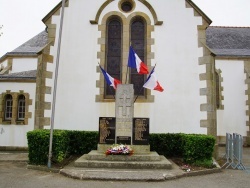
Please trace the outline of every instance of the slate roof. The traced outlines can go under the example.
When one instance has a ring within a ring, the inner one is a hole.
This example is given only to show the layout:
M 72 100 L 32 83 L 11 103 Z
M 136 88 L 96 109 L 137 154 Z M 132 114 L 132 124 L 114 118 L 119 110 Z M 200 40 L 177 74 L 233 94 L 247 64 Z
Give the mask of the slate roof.
M 216 56 L 240 57 L 250 57 L 250 27 L 221 27 L 211 26 L 207 28 L 206 33 L 207 36 L 206 41 L 208 47 L 214 52 Z
M 42 31 L 37 35 L 32 38 L 23 44 L 12 51 L 7 53 L 3 56 L 0 59 L 0 60 L 5 58 L 6 56 L 19 55 L 28 56 L 33 55 L 37 55 L 38 52 L 47 44 L 48 40 L 48 33 L 46 31 Z
M 24 80 L 22 79 L 35 80 L 36 78 L 37 70 L 32 70 L 28 71 L 21 72 L 6 74 L 0 75 L 0 80 L 19 80 L 17 79 Z
M 9 53 L 12 54 L 26 54 L 28 53 L 35 54 L 41 50 L 47 43 L 48 39 L 48 33 L 45 31 L 43 31 L 37 35 L 26 42 Z

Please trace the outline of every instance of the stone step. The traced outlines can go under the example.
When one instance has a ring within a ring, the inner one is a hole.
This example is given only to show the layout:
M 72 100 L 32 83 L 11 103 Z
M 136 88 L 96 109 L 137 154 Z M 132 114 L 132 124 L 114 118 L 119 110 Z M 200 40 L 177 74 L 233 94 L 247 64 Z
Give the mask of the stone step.
M 87 160 L 93 160 L 110 161 L 160 161 L 161 159 L 157 152 L 151 152 L 148 154 L 142 154 L 124 155 L 106 155 L 103 153 L 101 153 L 96 150 L 93 150 L 89 153 L 84 155 L 84 158 Z
M 84 155 L 83 156 L 76 160 L 74 164 L 75 167 L 90 168 L 105 168 L 124 169 L 170 169 L 172 168 L 172 164 L 163 156 L 160 156 L 160 161 L 117 161 L 113 161 L 93 160 L 87 160 Z

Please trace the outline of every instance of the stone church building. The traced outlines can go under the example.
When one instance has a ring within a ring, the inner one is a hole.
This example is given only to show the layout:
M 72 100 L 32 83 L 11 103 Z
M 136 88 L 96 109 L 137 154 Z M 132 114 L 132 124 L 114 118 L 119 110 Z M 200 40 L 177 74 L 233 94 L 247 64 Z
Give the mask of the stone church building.
M 99 68 L 98 63 L 113 77 L 120 80 L 124 84 L 134 84 L 134 95 L 138 97 L 134 105 L 134 117 L 144 117 L 150 119 L 150 133 L 195 133 L 215 135 L 218 143 L 224 143 L 226 133 L 237 133 L 244 136 L 244 143 L 250 145 L 249 119 L 250 71 L 250 27 L 219 27 L 209 26 L 212 22 L 208 16 L 190 0 L 97 0 L 93 1 L 81 0 L 67 0 L 64 12 L 58 72 L 54 121 L 54 129 L 98 131 L 99 125 L 99 117 L 115 117 L 115 101 L 113 96 L 116 92 L 107 85 Z M 54 86 L 55 71 L 57 56 L 62 3 L 58 3 L 42 20 L 45 25 L 46 29 L 22 45 L 0 57 L 0 147 L 27 147 L 26 132 L 36 129 L 50 129 Z M 165 92 L 160 92 L 141 88 L 149 75 L 140 75 L 134 70 L 127 67 L 130 44 L 150 71 L 156 63 L 155 73 Z

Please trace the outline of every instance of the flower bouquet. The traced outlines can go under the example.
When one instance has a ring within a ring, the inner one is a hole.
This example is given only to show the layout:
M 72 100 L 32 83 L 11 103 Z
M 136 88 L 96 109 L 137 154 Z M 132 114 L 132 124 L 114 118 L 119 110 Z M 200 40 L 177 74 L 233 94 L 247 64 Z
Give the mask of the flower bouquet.
M 186 172 L 190 172 L 191 167 L 188 165 L 182 165 L 181 168 L 183 170 Z
M 129 146 L 121 144 L 114 144 L 104 153 L 107 155 L 132 155 L 133 153 L 132 147 L 131 149 Z

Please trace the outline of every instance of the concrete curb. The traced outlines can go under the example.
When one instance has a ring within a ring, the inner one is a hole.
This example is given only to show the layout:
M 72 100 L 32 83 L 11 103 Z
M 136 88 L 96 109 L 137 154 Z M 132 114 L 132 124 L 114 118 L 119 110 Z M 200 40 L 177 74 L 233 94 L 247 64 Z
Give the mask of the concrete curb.
M 139 176 L 124 176 L 124 173 L 122 176 L 116 173 L 117 172 L 113 173 L 113 176 L 107 176 L 107 174 L 101 174 L 101 172 L 98 173 L 94 175 L 95 174 L 81 173 L 77 173 L 70 171 L 69 171 L 62 169 L 59 173 L 67 177 L 74 178 L 72 179 L 87 180 L 91 180 L 108 181 L 137 181 L 135 182 L 142 181 L 140 182 L 149 181 L 165 181 L 165 177 L 164 176 L 152 177 L 146 177 L 144 175 Z M 143 176 L 145 177 L 141 177 Z
M 150 170 L 122 169 L 124 170 L 111 169 L 91 168 L 74 168 L 71 164 L 62 169 L 54 168 L 49 168 L 45 166 L 35 165 L 27 165 L 27 169 L 37 170 L 49 172 L 58 173 L 66 177 L 81 180 L 89 180 L 112 181 L 131 181 L 152 182 L 156 182 L 163 181 L 172 180 L 184 177 L 198 176 L 222 172 L 221 168 L 217 166 L 216 168 L 196 171 L 185 172 L 178 167 L 174 162 L 172 170 Z
M 147 182 L 152 181 L 164 181 L 176 179 L 184 177 L 198 176 L 203 175 L 222 172 L 221 169 L 212 169 L 199 171 L 187 172 L 182 172 L 174 173 L 166 171 L 165 172 L 159 171 L 151 171 L 150 173 L 151 175 L 146 174 L 141 171 L 137 173 L 141 173 L 140 174 L 128 176 L 129 171 L 127 174 L 114 172 L 111 175 L 101 171 L 93 173 L 89 173 L 88 170 L 76 171 L 69 170 L 65 169 L 61 169 L 59 173 L 67 177 L 74 178 L 72 179 L 87 180 L 91 180 L 112 181 L 143 181 Z

